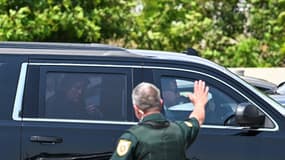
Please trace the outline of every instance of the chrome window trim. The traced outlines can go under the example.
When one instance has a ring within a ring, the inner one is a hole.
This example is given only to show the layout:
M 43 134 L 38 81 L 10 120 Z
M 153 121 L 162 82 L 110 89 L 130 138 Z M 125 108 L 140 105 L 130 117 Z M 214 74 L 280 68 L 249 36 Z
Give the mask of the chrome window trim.
M 56 122 L 73 123 L 82 123 L 99 124 L 109 124 L 126 125 L 136 125 L 137 123 L 138 122 L 133 122 L 117 121 L 109 121 L 93 120 L 88 120 L 72 119 L 63 119 L 47 118 L 22 118 L 23 121 L 31 121 L 35 122 L 33 121 L 40 122 Z
M 266 128 L 252 129 L 248 127 L 244 127 L 232 126 L 227 126 L 211 125 L 202 125 L 202 128 L 207 128 L 212 129 L 210 128 L 217 129 L 228 129 L 239 130 L 243 130 L 258 131 L 270 131 L 270 132 L 274 131 L 278 131 L 279 130 L 274 130 L 270 128 Z
M 28 63 L 22 63 L 20 72 L 18 82 L 16 94 L 14 104 L 13 110 L 12 119 L 18 121 L 22 120 L 22 118 L 20 116 L 22 105 L 24 90 L 25 82 L 26 78 L 27 70 Z
M 102 121 L 94 120 L 96 121 L 86 120 L 75 120 L 59 119 L 55 119 L 33 118 L 21 118 L 19 114 L 21 111 L 22 106 L 21 106 L 23 98 L 25 81 L 26 78 L 27 68 L 28 65 L 32 65 L 53 66 L 70 66 L 103 67 L 126 68 L 137 68 L 158 69 L 167 70 L 180 71 L 200 74 L 214 79 L 229 87 L 238 93 L 250 102 L 256 106 L 274 123 L 275 127 L 276 128 L 266 128 L 254 129 L 250 129 L 248 130 L 265 131 L 277 131 L 279 130 L 279 126 L 275 120 L 266 112 L 260 107 L 249 99 L 249 98 L 233 87 L 227 83 L 211 75 L 196 71 L 187 69 L 168 67 L 147 66 L 131 65 L 122 65 L 100 64 L 84 64 L 62 63 L 23 63 L 21 69 L 19 79 L 16 96 L 14 106 L 13 115 L 13 119 L 19 121 L 19 120 L 28 121 L 51 122 L 63 122 L 84 123 L 107 124 L 136 124 L 136 122 L 114 121 Z M 202 128 L 228 129 L 249 129 L 246 127 L 224 126 L 214 125 L 202 125 Z M 248 88 L 251 89 L 253 88 Z

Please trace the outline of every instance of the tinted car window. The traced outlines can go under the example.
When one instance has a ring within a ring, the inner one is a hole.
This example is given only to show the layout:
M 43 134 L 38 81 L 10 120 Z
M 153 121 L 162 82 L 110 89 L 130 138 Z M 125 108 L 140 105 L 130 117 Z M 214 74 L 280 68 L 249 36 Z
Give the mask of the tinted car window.
M 26 101 L 24 113 L 24 117 L 35 118 L 71 119 L 90 120 L 123 121 L 127 119 L 126 112 L 126 88 L 127 80 L 126 75 L 114 73 L 79 72 L 61 71 L 49 71 L 47 72 L 41 71 L 36 67 L 30 67 L 29 72 L 30 77 L 26 86 L 33 85 L 32 89 L 28 89 L 25 95 L 25 99 L 35 98 L 34 99 L 32 104 L 31 101 Z M 40 75 L 40 78 L 35 78 Z
M 193 109 L 193 105 L 189 99 L 187 95 L 193 92 L 194 80 L 183 79 L 172 77 L 162 77 L 161 81 L 162 95 L 164 102 L 164 110 L 167 117 L 171 119 L 178 119 L 183 120 L 191 113 Z M 224 124 L 225 119 L 234 114 L 235 108 L 237 106 L 237 102 L 232 98 L 218 89 L 213 86 L 209 86 L 210 88 L 208 96 L 208 102 L 206 108 L 206 117 L 205 124 L 209 124 L 222 125 Z

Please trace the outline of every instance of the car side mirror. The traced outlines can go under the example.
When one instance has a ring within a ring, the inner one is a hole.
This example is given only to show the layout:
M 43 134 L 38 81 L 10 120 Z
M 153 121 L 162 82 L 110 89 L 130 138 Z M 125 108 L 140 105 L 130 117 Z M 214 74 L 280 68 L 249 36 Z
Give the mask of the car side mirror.
M 242 103 L 238 105 L 236 109 L 236 115 L 235 117 L 236 123 L 240 125 L 241 126 L 245 126 L 253 128 L 258 128 L 263 126 L 265 121 L 265 115 L 261 112 L 258 109 L 255 105 L 248 103 Z

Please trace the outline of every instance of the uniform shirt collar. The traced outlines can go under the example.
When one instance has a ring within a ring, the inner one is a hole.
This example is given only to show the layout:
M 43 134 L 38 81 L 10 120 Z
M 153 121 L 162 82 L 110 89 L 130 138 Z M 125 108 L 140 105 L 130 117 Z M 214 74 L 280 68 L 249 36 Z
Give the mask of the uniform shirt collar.
M 166 119 L 163 114 L 159 113 L 153 113 L 155 114 L 151 114 L 143 118 L 142 122 L 149 121 L 165 121 Z

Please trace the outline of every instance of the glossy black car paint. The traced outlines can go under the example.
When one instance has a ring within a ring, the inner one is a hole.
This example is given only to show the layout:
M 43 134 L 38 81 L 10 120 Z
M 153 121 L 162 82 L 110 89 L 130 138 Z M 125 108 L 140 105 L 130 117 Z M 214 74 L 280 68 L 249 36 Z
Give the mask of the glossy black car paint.
M 0 122 L 1 159 L 21 160 L 40 159 L 108 159 L 114 150 L 117 138 L 127 129 L 137 122 L 133 113 L 131 99 L 131 89 L 137 84 L 143 81 L 151 82 L 161 87 L 160 80 L 161 76 L 172 76 L 196 80 L 201 79 L 238 99 L 246 99 L 257 106 L 273 121 L 274 127 L 255 128 L 234 126 L 211 125 L 207 124 L 203 125 L 197 140 L 190 148 L 188 152 L 189 158 L 193 160 L 224 159 L 238 160 L 267 159 L 284 159 L 283 147 L 285 143 L 285 123 L 284 112 L 269 100 L 260 95 L 256 90 L 245 84 L 226 69 L 200 57 L 155 51 L 130 50 L 103 45 L 76 44 L 26 43 L 0 43 L 0 80 L 1 84 L 0 97 L 1 101 Z M 127 76 L 126 107 L 127 118 L 125 122 L 109 121 L 88 121 L 48 119 L 24 117 L 23 112 L 35 99 L 33 89 L 40 79 L 32 78 L 36 72 L 30 72 L 32 67 L 40 67 L 50 69 L 66 69 L 78 72 L 86 71 L 108 73 L 122 73 Z M 20 73 L 26 64 L 27 68 L 24 79 L 21 79 Z M 22 100 L 20 94 L 21 86 L 23 91 Z M 19 112 L 15 112 L 15 107 L 20 107 Z

